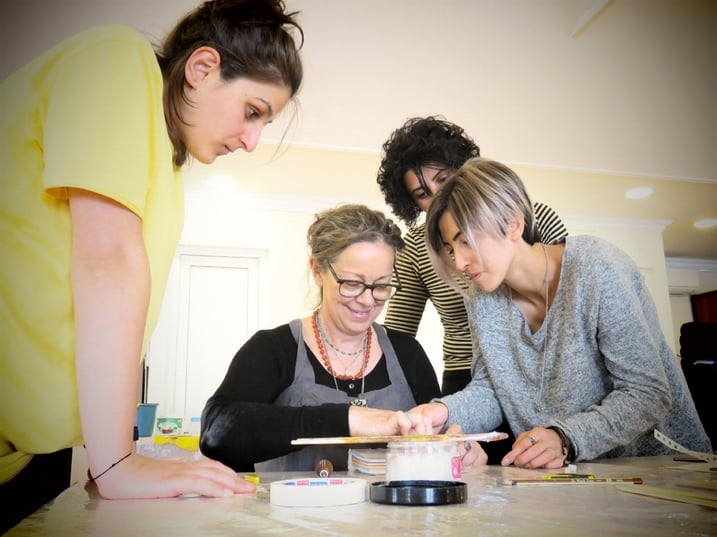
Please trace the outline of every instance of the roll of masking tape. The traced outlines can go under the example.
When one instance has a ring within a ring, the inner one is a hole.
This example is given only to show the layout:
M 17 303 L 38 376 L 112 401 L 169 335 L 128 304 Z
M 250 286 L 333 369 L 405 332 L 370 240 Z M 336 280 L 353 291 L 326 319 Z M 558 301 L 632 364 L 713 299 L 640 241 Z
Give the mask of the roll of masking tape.
M 366 501 L 366 481 L 362 479 L 346 478 L 308 478 L 304 479 L 285 480 L 272 482 L 270 486 L 270 503 L 277 506 L 292 507 L 317 507 L 346 505 L 360 503 Z

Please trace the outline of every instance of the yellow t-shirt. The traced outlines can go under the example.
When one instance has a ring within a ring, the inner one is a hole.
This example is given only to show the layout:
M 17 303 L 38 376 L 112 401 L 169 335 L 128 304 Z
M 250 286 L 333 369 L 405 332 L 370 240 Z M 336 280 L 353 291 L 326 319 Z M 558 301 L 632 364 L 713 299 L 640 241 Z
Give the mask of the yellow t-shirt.
M 75 375 L 73 303 L 70 276 L 71 222 L 67 195 L 69 186 L 96 192 L 123 204 L 142 219 L 143 233 L 150 264 L 152 285 L 144 348 L 156 322 L 169 270 L 183 222 L 183 192 L 179 170 L 172 163 L 172 146 L 167 132 L 162 105 L 162 75 L 150 43 L 136 31 L 123 26 L 106 26 L 87 31 L 63 41 L 0 83 L 0 306 L 0 483 L 7 481 L 28 463 L 32 454 L 47 453 L 82 443 Z

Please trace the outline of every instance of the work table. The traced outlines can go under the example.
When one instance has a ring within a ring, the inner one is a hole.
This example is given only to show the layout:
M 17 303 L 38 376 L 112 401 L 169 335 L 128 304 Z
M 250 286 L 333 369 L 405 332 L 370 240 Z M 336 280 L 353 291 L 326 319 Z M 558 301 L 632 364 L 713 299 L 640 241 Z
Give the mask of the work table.
M 717 509 L 629 493 L 612 484 L 562 484 L 534 486 L 514 486 L 511 480 L 540 478 L 556 471 L 523 469 L 512 467 L 487 466 L 468 469 L 460 480 L 468 484 L 467 502 L 461 504 L 438 506 L 397 506 L 372 503 L 368 498 L 365 502 L 347 506 L 306 508 L 278 507 L 270 504 L 269 490 L 271 481 L 311 475 L 307 474 L 260 474 L 261 483 L 256 494 L 219 498 L 190 497 L 150 500 L 105 500 L 98 497 L 92 485 L 77 483 L 7 533 L 8 537 L 35 536 L 102 536 L 161 535 L 166 537 L 252 535 L 325 535 L 374 537 L 382 535 L 479 535 L 484 536 L 523 535 L 533 537 L 544 535 L 597 535 L 668 536 L 717 535 Z M 577 472 L 602 477 L 642 477 L 643 485 L 625 485 L 629 487 L 659 487 L 705 494 L 717 500 L 717 471 L 694 471 L 693 463 L 675 462 L 672 457 L 622 458 L 577 464 Z M 365 479 L 368 484 L 383 477 L 352 473 L 349 477 Z

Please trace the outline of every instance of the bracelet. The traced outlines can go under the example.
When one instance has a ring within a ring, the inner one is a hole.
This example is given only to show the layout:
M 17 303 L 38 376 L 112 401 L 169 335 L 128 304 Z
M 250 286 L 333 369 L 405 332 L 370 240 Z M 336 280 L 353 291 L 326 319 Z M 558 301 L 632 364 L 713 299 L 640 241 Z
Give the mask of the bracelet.
M 112 464 L 106 469 L 97 476 L 93 477 L 88 468 L 87 474 L 90 482 L 94 482 L 105 474 L 120 463 L 129 457 L 133 453 L 131 451 Z
M 564 457 L 564 464 L 567 465 L 572 463 L 575 459 L 575 450 L 570 440 L 562 429 L 558 427 L 554 426 L 550 426 L 546 428 L 553 431 L 559 436 L 561 444 L 562 449 L 562 453 Z

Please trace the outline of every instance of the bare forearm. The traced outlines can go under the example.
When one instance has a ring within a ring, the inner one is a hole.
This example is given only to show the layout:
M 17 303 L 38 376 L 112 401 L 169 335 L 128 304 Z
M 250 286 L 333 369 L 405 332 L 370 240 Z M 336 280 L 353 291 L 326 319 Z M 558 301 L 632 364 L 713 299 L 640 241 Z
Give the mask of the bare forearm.
M 150 288 L 149 268 L 139 218 L 125 209 L 97 197 L 88 195 L 73 199 L 73 245 L 71 274 L 74 302 L 77 388 L 84 441 L 87 448 L 90 471 L 94 476 L 131 451 L 141 347 L 145 328 Z
M 100 472 L 132 449 L 132 429 L 135 418 L 134 407 L 137 397 L 140 355 L 148 302 L 149 286 L 148 270 L 135 262 L 126 260 L 113 260 L 113 267 L 89 267 L 80 263 L 73 271 L 73 285 L 75 297 L 76 341 L 76 365 L 80 413 L 85 444 L 88 450 L 89 464 L 93 474 Z

